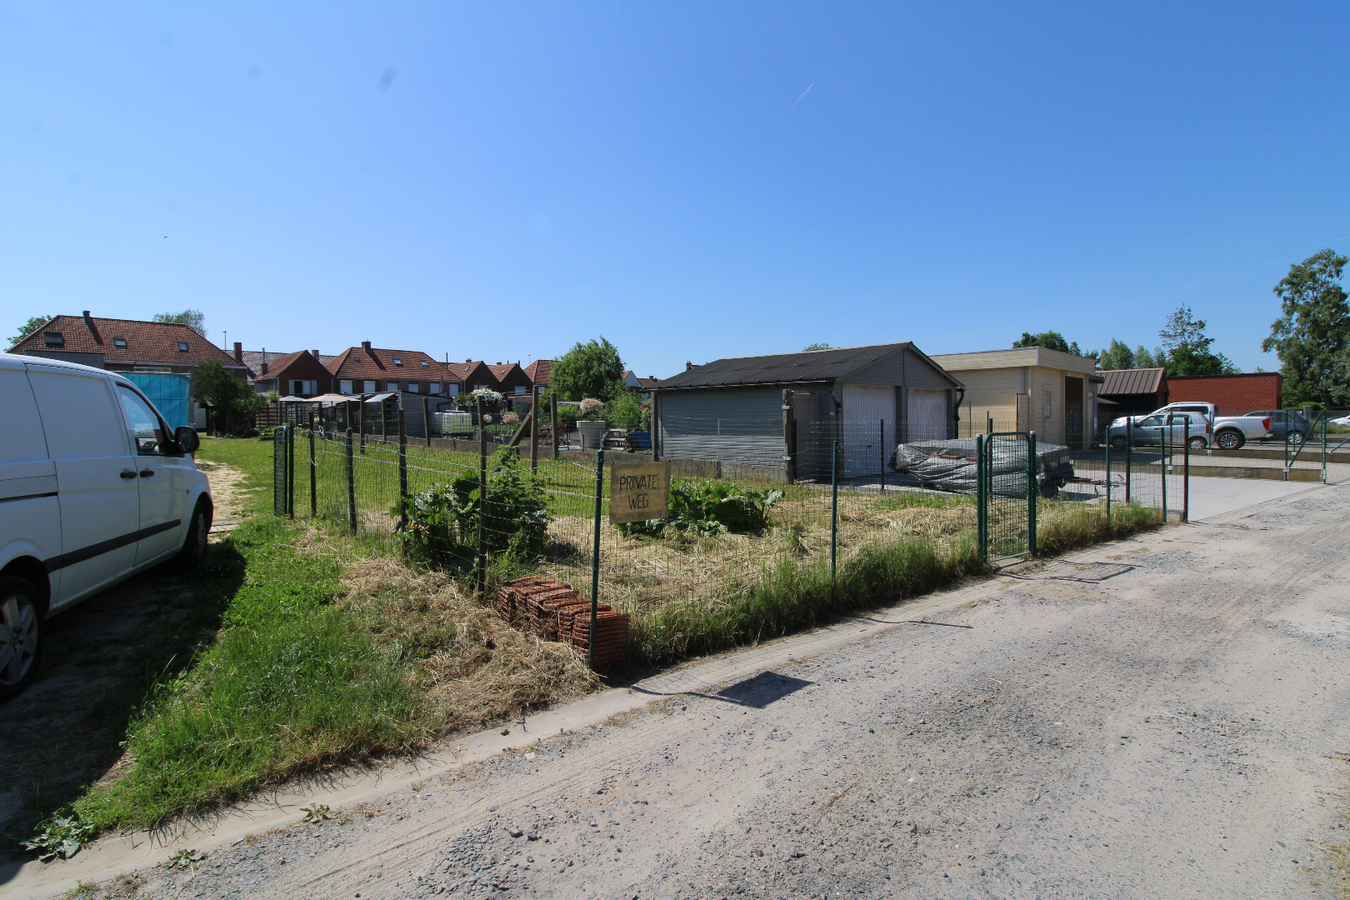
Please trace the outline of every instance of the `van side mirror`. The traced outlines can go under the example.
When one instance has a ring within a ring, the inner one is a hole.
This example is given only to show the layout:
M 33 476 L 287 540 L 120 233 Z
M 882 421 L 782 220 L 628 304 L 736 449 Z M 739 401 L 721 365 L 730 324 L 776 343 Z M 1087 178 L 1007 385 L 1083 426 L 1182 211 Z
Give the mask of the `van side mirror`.
M 200 448 L 200 439 L 196 430 L 189 426 L 179 426 L 174 433 L 174 439 L 180 446 L 183 452 L 189 454 L 195 453 Z

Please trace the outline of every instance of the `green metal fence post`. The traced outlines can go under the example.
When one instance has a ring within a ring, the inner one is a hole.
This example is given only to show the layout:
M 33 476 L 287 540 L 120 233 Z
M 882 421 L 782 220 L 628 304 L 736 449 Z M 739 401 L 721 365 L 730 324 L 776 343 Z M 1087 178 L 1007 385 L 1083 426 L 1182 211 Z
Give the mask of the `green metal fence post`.
M 1186 418 L 1187 425 L 1183 455 L 1184 460 L 1182 489 L 1183 493 L 1181 521 L 1185 525 L 1189 520 L 1189 473 L 1190 449 L 1189 417 Z
M 979 556 L 982 563 L 987 564 L 989 559 L 988 538 L 988 500 L 985 476 L 987 464 L 987 442 L 984 434 L 976 434 L 977 520 L 977 544 Z
M 1107 438 L 1104 447 L 1104 458 L 1105 474 L 1104 478 L 1105 488 L 1105 515 L 1108 529 L 1110 524 L 1112 483 L 1111 478 L 1111 462 L 1110 451 L 1111 447 L 1109 429 L 1108 427 Z
M 596 463 L 596 475 L 591 595 L 591 613 L 588 637 L 588 665 L 593 671 L 596 666 L 596 654 L 599 580 L 601 543 L 604 450 L 600 448 L 597 452 Z
M 1125 500 L 1128 506 L 1131 501 L 1132 463 L 1133 435 L 1133 428 L 1132 417 L 1127 417 L 1126 434 L 1125 479 Z
M 287 514 L 289 518 L 294 519 L 295 469 L 295 429 L 293 425 L 286 425 L 287 463 L 288 476 L 287 481 Z
M 357 518 L 355 493 L 353 432 L 350 426 L 346 432 L 346 468 L 349 516 L 349 527 L 351 535 L 357 535 Z
M 835 439 L 832 444 L 832 468 L 831 479 L 832 495 L 831 518 L 830 564 L 831 578 L 831 595 L 832 607 L 837 609 L 836 570 L 837 548 L 837 535 L 838 471 L 839 440 Z
M 405 412 L 401 407 L 398 411 L 398 428 L 399 448 L 398 452 L 399 470 L 400 523 L 401 527 L 406 527 L 408 523 L 407 505 L 408 497 L 407 452 L 407 440 Z
M 1327 468 L 1328 458 L 1328 439 L 1329 423 L 1331 414 L 1330 410 L 1324 410 L 1321 414 L 1323 435 L 1322 444 L 1322 482 L 1327 484 L 1328 476 Z
M 1037 552 L 1036 530 L 1037 522 L 1036 518 L 1038 494 L 1037 486 L 1038 462 L 1036 451 L 1036 440 L 1035 431 L 1028 432 L 1028 552 L 1030 557 L 1035 557 Z
M 1160 456 L 1161 502 L 1163 517 L 1163 524 L 1168 523 L 1167 488 L 1167 478 L 1170 465 L 1170 455 L 1173 426 L 1173 415 L 1169 414 L 1165 420 L 1164 434 L 1160 438 Z
M 317 479 L 315 421 L 315 413 L 309 412 L 309 461 L 310 465 L 309 474 L 311 518 L 317 518 Z
M 486 599 L 486 572 L 487 562 L 486 539 L 487 466 L 487 438 L 482 401 L 477 399 L 475 402 L 479 425 L 478 431 L 480 459 L 479 484 L 478 548 L 477 561 L 477 582 L 480 595 Z

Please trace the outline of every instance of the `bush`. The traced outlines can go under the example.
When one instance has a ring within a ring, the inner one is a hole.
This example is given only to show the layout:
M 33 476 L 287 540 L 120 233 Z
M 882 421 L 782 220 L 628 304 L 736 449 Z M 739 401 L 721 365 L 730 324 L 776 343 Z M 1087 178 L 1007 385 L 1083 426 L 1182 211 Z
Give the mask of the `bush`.
M 655 535 L 669 529 L 711 536 L 728 532 L 742 533 L 762 531 L 767 523 L 767 510 L 783 497 L 783 490 L 754 491 L 726 482 L 708 482 L 694 483 L 672 479 L 668 513 L 666 518 L 618 526 L 623 534 Z
M 466 474 L 448 485 L 436 484 L 395 507 L 391 514 L 407 520 L 395 529 L 403 536 L 404 551 L 411 557 L 438 565 L 464 565 L 476 558 L 479 515 L 479 484 L 476 474 Z M 513 552 L 534 555 L 542 553 L 547 543 L 548 511 L 545 493 L 541 481 L 521 471 L 517 454 L 504 448 L 496 454 L 487 484 L 485 543 L 489 553 Z
M 650 407 L 644 407 L 631 392 L 626 391 L 605 404 L 603 418 L 614 428 L 621 428 L 627 430 L 650 430 L 651 416 Z

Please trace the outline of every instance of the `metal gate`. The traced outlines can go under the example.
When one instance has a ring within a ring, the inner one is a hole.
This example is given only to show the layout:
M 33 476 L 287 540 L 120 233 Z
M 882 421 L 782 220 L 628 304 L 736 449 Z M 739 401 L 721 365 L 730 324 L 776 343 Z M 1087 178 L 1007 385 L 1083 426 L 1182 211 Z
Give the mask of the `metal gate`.
M 294 425 L 275 426 L 273 434 L 274 477 L 274 514 L 281 516 L 294 516 Z
M 1036 553 L 1036 506 L 1038 465 L 1034 432 L 991 433 L 987 438 L 977 438 L 977 503 L 978 509 L 977 536 L 981 558 L 987 562 Z

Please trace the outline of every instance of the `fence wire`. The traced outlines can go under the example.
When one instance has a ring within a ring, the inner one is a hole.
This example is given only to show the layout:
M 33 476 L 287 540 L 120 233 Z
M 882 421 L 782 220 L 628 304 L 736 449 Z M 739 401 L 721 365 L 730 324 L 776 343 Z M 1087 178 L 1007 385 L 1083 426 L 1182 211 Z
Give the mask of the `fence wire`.
M 1038 443 L 1032 458 L 1028 433 L 1014 431 L 958 439 L 943 425 L 900 424 L 880 417 L 874 422 L 798 421 L 786 436 L 782 420 L 731 424 L 713 419 L 662 420 L 661 451 L 671 463 L 675 491 L 706 512 L 660 525 L 617 526 L 609 523 L 609 485 L 612 466 L 651 455 L 610 452 L 603 465 L 597 453 L 541 448 L 533 465 L 527 447 L 507 450 L 488 442 L 407 440 L 349 433 L 295 431 L 293 515 L 313 515 L 368 540 L 448 568 L 471 584 L 491 585 L 528 572 L 569 585 L 588 601 L 598 573 L 598 601 L 651 626 L 687 607 L 711 607 L 762 589 L 815 580 L 832 585 L 837 574 L 899 547 L 920 547 L 937 554 L 982 554 L 988 562 L 1035 552 L 1035 520 L 1078 505 L 1132 504 L 1179 519 L 1185 514 L 1185 445 L 1075 452 L 1071 468 L 1045 479 L 1041 452 L 1070 457 L 1067 449 Z M 930 467 L 910 465 L 905 449 L 919 448 Z M 489 485 L 485 501 L 479 497 L 482 480 Z M 982 481 L 986 514 L 980 519 Z

